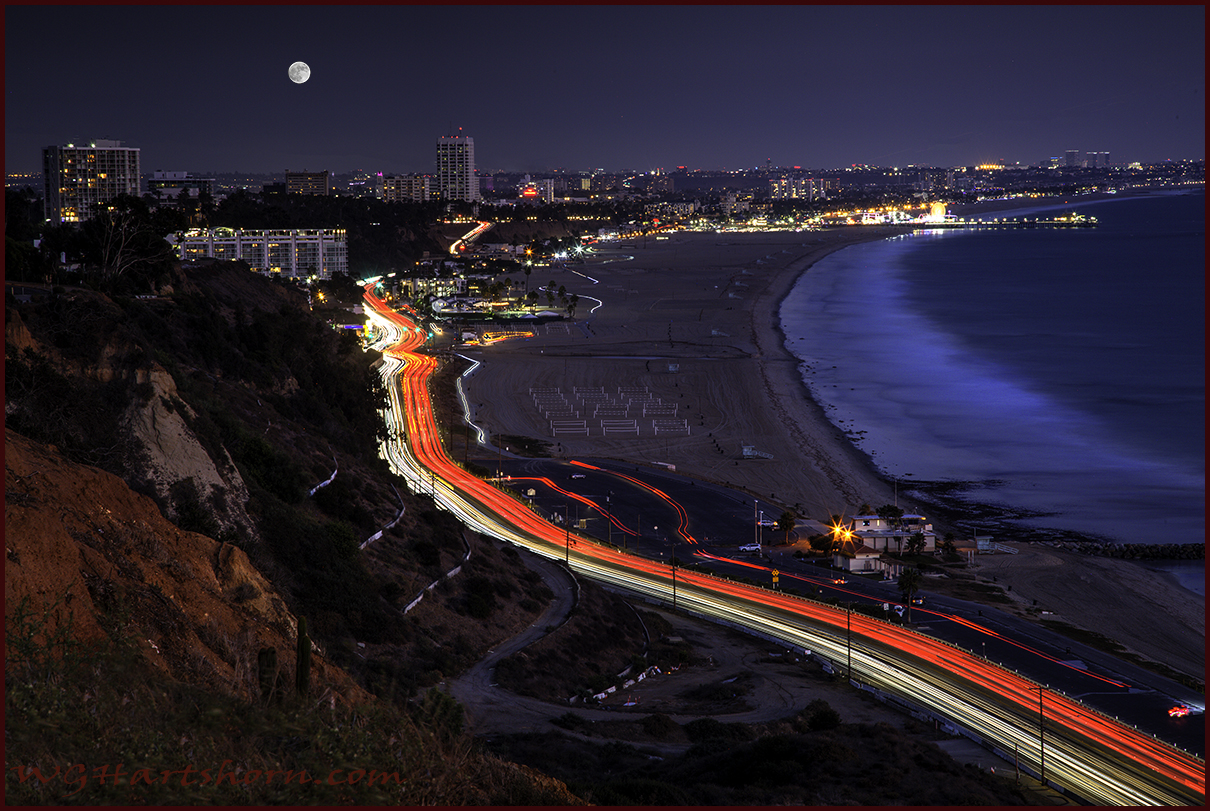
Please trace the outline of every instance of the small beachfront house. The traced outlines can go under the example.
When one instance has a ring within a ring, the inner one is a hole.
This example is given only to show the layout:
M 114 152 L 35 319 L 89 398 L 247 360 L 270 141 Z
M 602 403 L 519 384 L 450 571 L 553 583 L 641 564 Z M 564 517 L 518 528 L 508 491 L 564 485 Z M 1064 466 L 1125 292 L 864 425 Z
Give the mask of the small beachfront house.
M 923 515 L 905 514 L 898 522 L 892 523 L 877 515 L 867 515 L 847 516 L 848 526 L 863 544 L 881 552 L 900 552 L 905 549 L 907 540 L 919 531 L 925 538 L 924 552 L 936 551 L 937 539 L 932 526 Z
M 834 567 L 855 573 L 880 572 L 886 567 L 880 559 L 881 552 L 868 546 L 860 545 L 845 544 L 842 548 L 833 553 L 833 563 Z

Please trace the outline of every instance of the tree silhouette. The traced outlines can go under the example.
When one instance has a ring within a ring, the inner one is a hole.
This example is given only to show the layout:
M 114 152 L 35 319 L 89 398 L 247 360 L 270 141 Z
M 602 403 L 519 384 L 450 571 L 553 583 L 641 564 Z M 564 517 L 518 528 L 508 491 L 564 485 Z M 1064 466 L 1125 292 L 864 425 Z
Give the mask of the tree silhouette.
M 789 544 L 789 533 L 794 530 L 796 523 L 796 517 L 793 512 L 788 511 L 784 511 L 779 518 L 777 522 L 778 527 L 785 532 L 785 542 Z
M 904 510 L 896 505 L 887 504 L 882 506 L 877 509 L 876 513 L 879 517 L 885 519 L 892 530 L 898 530 L 900 526 L 902 518 L 904 514 Z M 897 544 L 897 554 L 902 553 L 902 534 L 896 531 L 895 536 Z
M 912 567 L 903 570 L 898 579 L 897 584 L 904 601 L 908 607 L 908 622 L 911 622 L 911 608 L 913 596 L 919 591 L 922 580 L 922 574 L 918 568 Z

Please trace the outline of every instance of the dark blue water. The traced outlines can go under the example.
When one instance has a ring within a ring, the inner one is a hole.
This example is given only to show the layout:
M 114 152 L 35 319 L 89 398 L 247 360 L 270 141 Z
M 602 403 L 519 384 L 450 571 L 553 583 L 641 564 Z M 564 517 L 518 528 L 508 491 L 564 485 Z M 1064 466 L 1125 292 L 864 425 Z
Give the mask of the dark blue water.
M 1141 543 L 1204 541 L 1205 286 L 1204 195 L 1151 195 L 1065 207 L 1099 218 L 1097 229 L 924 232 L 846 249 L 821 261 L 801 278 L 780 311 L 789 347 L 803 362 L 804 380 L 842 429 L 865 432 L 857 442 L 884 470 L 902 478 L 997 482 L 969 494 L 972 499 L 1045 513 L 1022 523 Z

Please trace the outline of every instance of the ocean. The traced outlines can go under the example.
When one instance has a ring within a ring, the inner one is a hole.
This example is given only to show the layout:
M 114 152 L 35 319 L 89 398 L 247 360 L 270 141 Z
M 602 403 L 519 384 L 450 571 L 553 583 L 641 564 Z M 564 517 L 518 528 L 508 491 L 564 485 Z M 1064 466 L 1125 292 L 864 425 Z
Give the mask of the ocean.
M 799 358 L 804 381 L 835 423 L 907 492 L 915 481 L 971 482 L 962 498 L 1003 507 L 1017 515 L 1015 526 L 1068 531 L 1115 541 L 1152 544 L 1204 542 L 1205 352 L 1205 194 L 1157 194 L 1042 208 L 1052 215 L 1067 210 L 1098 217 L 1096 229 L 931 230 L 851 247 L 826 257 L 801 276 L 780 309 L 788 349 Z M 989 216 L 1021 216 L 1019 210 Z

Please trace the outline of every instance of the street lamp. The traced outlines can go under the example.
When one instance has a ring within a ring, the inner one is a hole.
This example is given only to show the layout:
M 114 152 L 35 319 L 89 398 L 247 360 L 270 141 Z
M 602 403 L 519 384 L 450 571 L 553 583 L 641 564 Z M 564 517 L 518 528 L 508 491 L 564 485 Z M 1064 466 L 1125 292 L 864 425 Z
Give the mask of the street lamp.
M 848 677 L 851 682 L 852 679 L 851 648 L 851 624 L 852 602 L 846 603 L 847 650 L 847 663 Z
M 754 520 L 756 524 L 754 528 L 754 541 L 759 547 L 760 543 L 759 531 L 760 533 L 760 521 L 758 507 L 759 501 L 754 498 Z
M 607 524 L 608 540 L 611 546 L 612 544 L 612 524 L 611 511 L 610 498 L 612 494 L 612 491 L 607 491 L 606 501 L 607 507 Z M 625 547 L 625 534 L 623 534 L 624 549 Z
M 565 562 L 569 567 L 569 549 L 570 545 L 569 534 L 570 529 L 569 518 L 569 506 L 565 504 L 563 505 L 564 511 L 565 537 Z
M 675 546 L 675 542 L 670 543 L 671 553 L 672 585 L 672 594 L 673 598 L 672 605 L 674 611 L 676 608 L 676 569 Z

